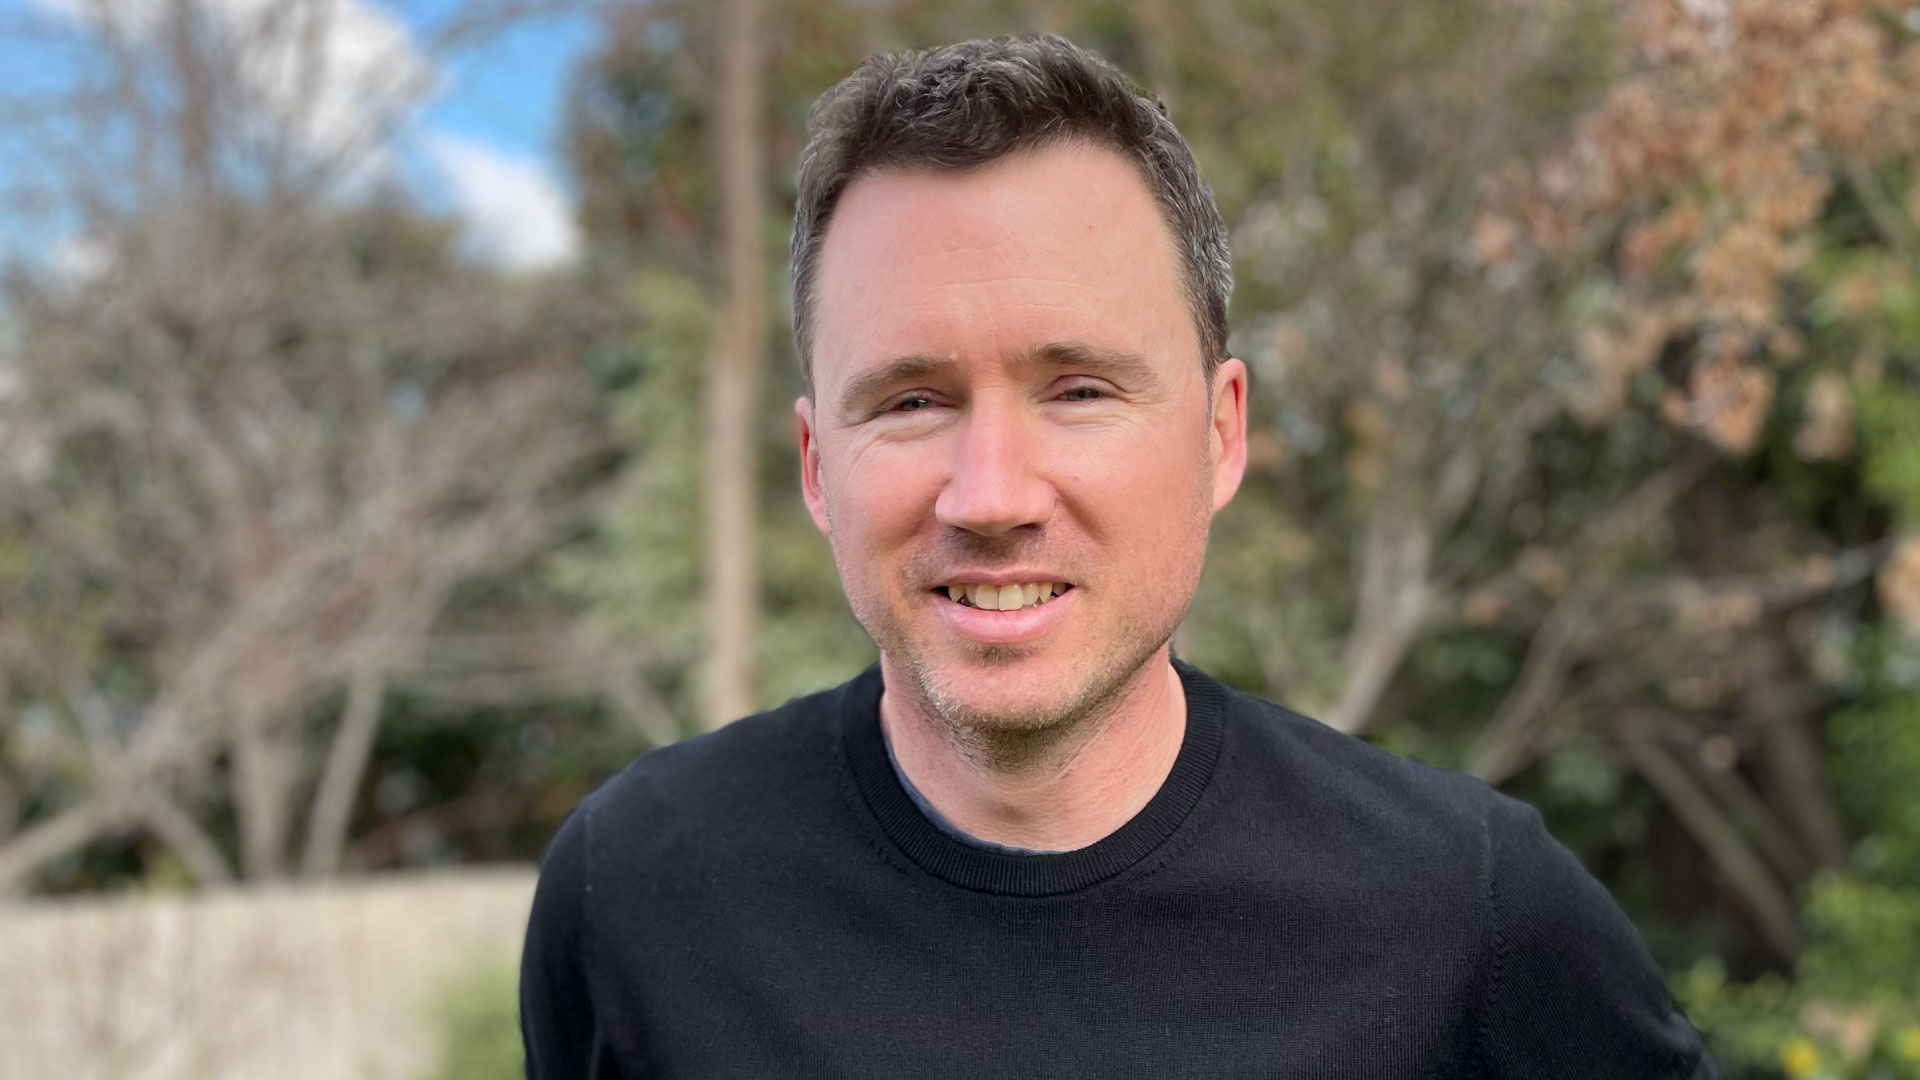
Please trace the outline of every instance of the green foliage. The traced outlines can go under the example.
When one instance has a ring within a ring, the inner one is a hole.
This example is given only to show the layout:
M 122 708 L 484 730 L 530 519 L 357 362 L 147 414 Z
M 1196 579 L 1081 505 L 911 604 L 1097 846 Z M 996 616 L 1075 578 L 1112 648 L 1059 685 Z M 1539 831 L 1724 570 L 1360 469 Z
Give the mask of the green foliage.
M 1803 913 L 1812 941 L 1790 979 L 1771 973 L 1749 983 L 1730 983 L 1720 957 L 1704 958 L 1674 980 L 1676 1001 L 1705 1033 L 1731 1076 L 1786 1076 L 1831 1080 L 1920 1080 L 1920 894 L 1879 886 L 1850 875 L 1830 875 L 1813 881 Z
M 1803 913 L 1809 929 L 1822 944 L 1804 955 L 1797 973 L 1811 985 L 1845 999 L 1867 999 L 1879 995 L 1908 999 L 1909 1007 L 1920 1007 L 1920 894 L 1841 876 L 1814 881 Z
M 518 1014 L 518 973 L 512 957 L 492 956 L 469 963 L 443 981 L 428 1008 L 441 1053 L 438 1068 L 431 1074 L 432 1080 L 521 1080 L 525 1074 Z
M 595 543 L 556 562 L 556 579 L 563 588 L 592 602 L 617 637 L 647 641 L 649 667 L 690 665 L 699 651 L 700 511 L 700 366 L 712 317 L 705 291 L 694 281 L 660 266 L 641 271 L 624 294 L 630 315 L 625 339 L 610 347 L 604 378 L 616 383 L 615 423 L 630 460 L 601 520 Z
M 645 259 L 629 270 L 624 336 L 602 360 L 603 376 L 616 403 L 616 427 L 627 457 L 591 541 L 553 563 L 554 579 L 564 591 L 583 600 L 605 639 L 621 643 L 650 679 L 680 732 L 691 732 L 699 691 L 696 674 L 703 644 L 701 403 L 706 349 L 714 305 L 706 287 L 668 262 Z M 872 659 L 871 645 L 845 606 L 827 549 L 798 496 L 787 423 L 774 421 L 763 428 L 760 531 L 763 615 L 758 641 L 761 700 L 770 705 L 834 684 Z M 763 415 L 786 418 L 784 403 L 768 400 Z M 784 378 L 768 377 L 768 385 L 783 386 Z
M 1860 424 L 1867 453 L 1865 476 L 1870 490 L 1893 507 L 1900 518 L 1909 523 L 1920 522 L 1920 392 L 1903 386 L 1882 383 L 1862 388 L 1858 398 Z
M 1810 945 L 1788 977 L 1770 973 L 1748 983 L 1729 983 L 1724 962 L 1717 956 L 1703 958 L 1675 979 L 1675 996 L 1728 1063 L 1770 1074 L 1777 1068 L 1792 1077 L 1840 1080 L 1920 1080 L 1920 695 L 1908 693 L 1843 711 L 1828 721 L 1828 772 L 1856 840 L 1848 872 L 1823 874 L 1809 884 L 1800 914 Z
M 1920 694 L 1902 694 L 1877 707 L 1860 707 L 1842 712 L 1829 721 L 1830 768 L 1841 803 L 1860 836 L 1852 855 L 1858 870 L 1889 886 L 1907 889 L 1920 898 Z

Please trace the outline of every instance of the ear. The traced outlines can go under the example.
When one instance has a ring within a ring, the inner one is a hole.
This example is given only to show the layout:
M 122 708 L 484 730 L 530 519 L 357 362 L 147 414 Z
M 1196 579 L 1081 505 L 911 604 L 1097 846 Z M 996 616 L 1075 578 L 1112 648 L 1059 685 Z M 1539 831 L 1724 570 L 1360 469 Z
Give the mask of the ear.
M 803 498 L 816 527 L 825 535 L 829 535 L 828 521 L 825 509 L 822 483 L 820 450 L 813 426 L 813 411 L 810 399 L 803 395 L 794 402 L 795 427 L 799 453 Z
M 1213 484 L 1213 509 L 1217 512 L 1229 502 L 1237 491 L 1244 474 L 1246 461 L 1247 409 L 1249 377 L 1245 364 L 1239 358 L 1227 358 L 1214 373 L 1210 438 Z

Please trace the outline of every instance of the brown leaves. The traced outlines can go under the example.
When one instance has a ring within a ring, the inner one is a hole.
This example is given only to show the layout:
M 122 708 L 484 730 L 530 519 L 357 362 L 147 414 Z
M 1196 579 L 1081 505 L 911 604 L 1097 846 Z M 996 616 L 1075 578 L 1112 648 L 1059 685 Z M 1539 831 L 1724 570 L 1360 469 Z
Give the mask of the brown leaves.
M 1726 639 L 1755 625 L 1765 610 L 1760 597 L 1751 592 L 1736 589 L 1708 590 L 1691 581 L 1680 589 L 1675 601 L 1675 624 L 1694 637 Z
M 1874 1006 L 1843 1007 L 1817 999 L 1805 1004 L 1800 1011 L 1800 1023 L 1810 1034 L 1837 1045 L 1843 1058 L 1850 1062 L 1863 1060 L 1871 1053 L 1876 1033 L 1884 1020 Z
M 1636 223 L 1629 226 L 1622 240 L 1620 258 L 1622 269 L 1632 277 L 1644 277 L 1653 273 L 1668 254 L 1691 243 L 1699 234 L 1704 223 L 1704 212 L 1700 203 L 1693 199 L 1682 199 L 1662 214 L 1649 221 Z
M 1572 583 L 1572 575 L 1565 562 L 1551 550 L 1538 545 L 1530 545 L 1521 552 L 1516 567 L 1521 578 L 1527 582 L 1548 598 L 1556 598 L 1565 593 Z
M 1710 325 L 1735 332 L 1756 332 L 1772 326 L 1778 318 L 1778 284 L 1783 275 L 1801 264 L 1804 250 L 1798 245 L 1789 247 L 1783 234 L 1752 219 L 1725 227 L 1696 247 L 1691 268 L 1693 294 L 1701 301 L 1702 315 Z
M 1898 543 L 1876 577 L 1876 592 L 1886 613 L 1910 632 L 1920 633 L 1920 536 L 1907 536 Z
M 1902 100 L 1910 87 L 1903 84 L 1899 53 L 1883 27 L 1861 12 L 1828 18 L 1804 43 L 1801 55 L 1814 77 L 1803 80 L 1799 103 L 1807 121 L 1819 131 L 1825 141 L 1851 154 L 1868 154 L 1900 128 L 1911 128 L 1915 119 L 1910 103 Z
M 1802 423 L 1793 440 L 1794 451 L 1804 460 L 1815 461 L 1836 459 L 1845 456 L 1852 448 L 1852 402 L 1846 379 L 1836 372 L 1821 372 L 1809 383 Z
M 1509 216 L 1484 209 L 1475 219 L 1468 233 L 1467 244 L 1473 256 L 1480 264 L 1490 266 L 1506 263 L 1519 253 L 1522 235 L 1519 225 Z
M 1666 341 L 1692 340 L 1700 351 L 1683 385 L 1670 388 L 1662 403 L 1662 417 L 1738 454 L 1754 445 L 1774 396 L 1773 365 L 1797 358 L 1796 337 L 1784 333 L 1782 286 L 1806 266 L 1812 231 L 1844 171 L 1920 151 L 1920 46 L 1899 31 L 1896 7 L 1862 0 L 1633 0 L 1622 15 L 1631 68 L 1565 145 L 1526 173 L 1495 183 L 1470 240 L 1474 253 L 1489 267 L 1536 252 L 1579 259 L 1610 250 L 1621 287 L 1580 345 L 1591 379 L 1568 403 L 1583 421 L 1604 421 L 1625 405 L 1627 379 L 1648 367 Z M 1804 455 L 1844 453 L 1844 408 L 1824 383 L 1801 439 Z M 1920 185 L 1905 197 L 1907 215 L 1920 218 Z M 1859 288 L 1841 298 L 1866 302 Z
M 1506 598 L 1495 587 L 1483 585 L 1471 591 L 1461 602 L 1461 616 L 1468 625 L 1481 628 L 1492 626 L 1505 614 L 1508 606 Z
M 1753 448 L 1763 427 L 1774 393 L 1773 373 L 1736 357 L 1722 354 L 1696 364 L 1691 371 L 1686 391 L 1671 386 L 1661 401 L 1661 417 L 1676 427 L 1692 430 L 1730 453 L 1742 454 Z
M 1591 328 L 1580 336 L 1579 353 L 1587 378 L 1568 392 L 1567 405 L 1576 419 L 1593 427 L 1612 421 L 1628 404 L 1628 391 L 1633 377 L 1653 367 L 1672 334 L 1690 321 L 1682 310 L 1666 307 L 1646 306 L 1627 311 L 1612 326 Z
M 1393 434 L 1392 424 L 1379 404 L 1367 397 L 1356 397 L 1348 402 L 1343 411 L 1343 419 L 1354 440 L 1345 460 L 1345 471 L 1350 481 L 1364 488 L 1377 487 L 1384 479 L 1389 449 Z

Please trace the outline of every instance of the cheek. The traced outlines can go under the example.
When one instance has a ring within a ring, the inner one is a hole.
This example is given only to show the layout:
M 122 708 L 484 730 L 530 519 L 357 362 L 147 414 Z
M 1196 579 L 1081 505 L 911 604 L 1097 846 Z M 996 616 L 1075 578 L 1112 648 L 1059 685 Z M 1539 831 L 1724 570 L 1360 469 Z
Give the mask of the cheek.
M 1205 473 L 1204 448 L 1197 440 L 1171 437 L 1172 433 L 1129 427 L 1089 438 L 1075 437 L 1070 432 L 1055 447 L 1056 460 L 1062 464 L 1055 471 L 1064 481 L 1099 491 L 1101 498 L 1136 506 L 1144 511 L 1164 513 L 1169 509 L 1183 507 L 1196 497 L 1196 486 Z
M 940 483 L 938 471 L 929 467 L 926 454 L 917 455 L 886 447 L 856 449 L 837 462 L 823 462 L 823 493 L 833 545 L 865 576 L 871 576 L 870 560 L 888 558 L 890 551 L 914 535 L 930 514 Z
M 1073 467 L 1063 472 L 1062 483 L 1074 492 L 1070 499 L 1086 508 L 1087 527 L 1096 537 L 1120 545 L 1119 559 L 1147 569 L 1171 569 L 1167 561 L 1188 556 L 1196 546 L 1203 546 L 1212 493 L 1210 475 L 1198 437 L 1185 441 L 1136 433 L 1133 437 L 1082 447 L 1073 457 Z

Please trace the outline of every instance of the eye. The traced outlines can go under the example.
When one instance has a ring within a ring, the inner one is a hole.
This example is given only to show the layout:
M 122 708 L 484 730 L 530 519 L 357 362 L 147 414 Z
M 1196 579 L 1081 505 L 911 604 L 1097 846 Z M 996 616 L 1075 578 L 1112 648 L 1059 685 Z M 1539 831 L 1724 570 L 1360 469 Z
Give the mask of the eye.
M 1106 393 L 1100 387 L 1084 384 L 1071 387 L 1061 393 L 1060 399 L 1068 401 L 1091 401 L 1106 397 Z
M 943 400 L 934 391 L 909 391 L 889 400 L 873 413 L 873 417 L 877 419 L 931 411 L 941 406 Z

